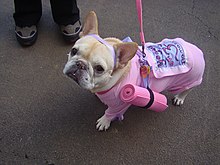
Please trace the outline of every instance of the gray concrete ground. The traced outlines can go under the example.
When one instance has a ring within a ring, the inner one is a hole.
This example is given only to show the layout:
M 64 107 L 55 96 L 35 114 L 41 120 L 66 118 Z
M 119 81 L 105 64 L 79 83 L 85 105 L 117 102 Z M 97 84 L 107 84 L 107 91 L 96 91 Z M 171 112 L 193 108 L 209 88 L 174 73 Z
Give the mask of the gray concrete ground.
M 137 107 L 131 107 L 125 115 L 124 122 L 114 122 L 109 130 L 105 132 L 98 132 L 95 128 L 95 122 L 103 113 L 106 107 L 92 94 L 78 87 L 62 74 L 62 70 L 67 58 L 66 55 L 71 47 L 62 40 L 57 27 L 52 19 L 49 0 L 43 0 L 43 14 L 39 28 L 39 36 L 36 44 L 31 47 L 23 48 L 17 43 L 14 33 L 14 22 L 12 16 L 14 10 L 13 1 L 1 0 L 0 24 L 0 165 L 55 165 L 92 164 L 96 165 L 131 164 L 151 164 L 220 164 L 220 145 L 219 98 L 220 28 L 220 0 L 166 0 L 149 0 L 143 2 L 143 10 L 145 37 L 147 41 L 158 42 L 166 37 L 172 38 L 180 37 L 197 45 L 203 50 L 206 61 L 206 67 L 203 84 L 190 93 L 183 106 L 177 107 L 170 104 L 172 96 L 168 93 L 169 107 L 167 111 L 162 113 L 157 113 L 141 109 Z M 85 0 L 78 2 L 82 19 L 89 10 L 95 10 L 99 18 L 99 29 L 101 37 L 114 36 L 121 39 L 129 35 L 135 41 L 139 43 L 139 34 L 135 4 L 135 0 Z

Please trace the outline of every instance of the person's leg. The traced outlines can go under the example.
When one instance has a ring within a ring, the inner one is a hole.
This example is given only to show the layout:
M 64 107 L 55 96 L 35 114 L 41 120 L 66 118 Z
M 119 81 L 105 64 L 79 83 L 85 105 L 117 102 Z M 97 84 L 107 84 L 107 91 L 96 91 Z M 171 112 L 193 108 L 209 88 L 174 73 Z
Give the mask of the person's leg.
M 58 25 L 65 25 L 73 24 L 79 20 L 79 10 L 77 6 L 76 0 L 50 0 L 51 4 L 52 12 L 54 20 Z
M 37 25 L 41 17 L 42 13 L 42 7 L 41 0 L 14 0 L 15 13 L 13 15 L 15 22 L 16 27 L 15 28 L 15 32 L 18 42 L 23 46 L 29 46 L 34 44 L 37 38 L 37 29 L 36 25 Z
M 61 31 L 65 40 L 69 42 L 74 42 L 78 39 L 79 35 L 80 30 L 81 32 L 82 25 L 81 27 L 80 16 L 80 12 L 78 6 L 77 8 L 77 4 L 76 0 L 50 0 L 51 4 L 52 14 L 55 22 L 61 27 Z
M 23 27 L 27 26 L 29 27 L 33 25 L 37 25 L 37 24 L 39 21 L 42 14 L 42 9 L 41 0 L 14 0 L 15 13 L 13 15 L 15 22 L 16 26 Z

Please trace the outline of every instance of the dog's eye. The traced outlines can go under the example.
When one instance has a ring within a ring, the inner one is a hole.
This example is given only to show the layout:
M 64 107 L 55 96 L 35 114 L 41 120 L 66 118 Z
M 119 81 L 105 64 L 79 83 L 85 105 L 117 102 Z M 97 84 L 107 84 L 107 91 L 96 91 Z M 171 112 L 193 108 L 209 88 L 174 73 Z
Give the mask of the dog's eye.
M 78 50 L 79 49 L 73 48 L 71 51 L 71 56 L 73 56 L 77 54 Z
M 94 66 L 96 67 L 94 68 L 96 73 L 100 74 L 104 72 L 104 70 L 102 66 L 101 65 L 96 65 L 98 66 Z

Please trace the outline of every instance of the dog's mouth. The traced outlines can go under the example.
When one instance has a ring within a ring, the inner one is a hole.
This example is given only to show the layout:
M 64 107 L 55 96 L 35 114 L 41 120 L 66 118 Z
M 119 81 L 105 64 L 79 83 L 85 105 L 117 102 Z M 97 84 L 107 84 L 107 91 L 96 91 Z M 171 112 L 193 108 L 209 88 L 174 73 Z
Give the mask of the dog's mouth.
M 81 87 L 85 89 L 89 89 L 89 90 L 93 88 L 94 86 L 91 78 L 89 73 L 89 69 L 83 62 L 79 61 L 80 62 L 75 62 L 75 64 L 67 63 L 64 68 L 63 73 L 68 77 L 78 84 Z
M 69 71 L 65 74 L 72 79 L 77 83 L 79 84 L 79 82 L 78 78 L 76 74 L 78 70 L 74 70 L 76 71 Z

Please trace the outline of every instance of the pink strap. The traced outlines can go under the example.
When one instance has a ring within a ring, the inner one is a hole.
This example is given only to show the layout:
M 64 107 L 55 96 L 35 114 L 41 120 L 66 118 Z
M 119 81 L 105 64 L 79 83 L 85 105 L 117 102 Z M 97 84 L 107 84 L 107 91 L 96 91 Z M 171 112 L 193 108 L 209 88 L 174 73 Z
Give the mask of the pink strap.
M 103 44 L 110 49 L 114 62 L 114 68 L 116 65 L 116 56 L 115 51 L 113 47 L 114 46 L 112 46 L 109 44 L 103 39 L 99 36 L 95 34 L 89 34 L 86 36 L 90 36 L 93 37 Z
M 142 0 L 136 0 L 136 5 L 137 9 L 138 17 L 140 28 L 140 37 L 142 45 L 146 44 L 145 43 L 145 41 L 143 29 L 142 12 Z

